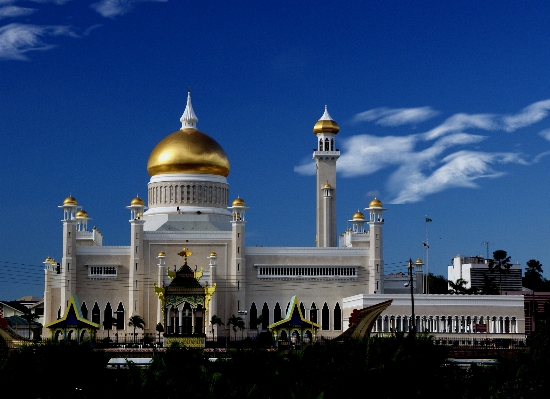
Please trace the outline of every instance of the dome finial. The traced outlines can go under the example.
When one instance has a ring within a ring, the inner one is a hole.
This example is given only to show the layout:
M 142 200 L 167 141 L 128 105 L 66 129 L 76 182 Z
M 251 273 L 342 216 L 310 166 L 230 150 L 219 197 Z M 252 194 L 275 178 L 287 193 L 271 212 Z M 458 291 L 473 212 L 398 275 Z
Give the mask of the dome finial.
M 182 125 L 181 129 L 190 128 L 196 128 L 196 125 L 198 121 L 198 119 L 192 107 L 191 99 L 190 88 L 188 88 L 188 94 L 186 107 L 182 116 L 180 119 L 181 123 L 182 121 Z

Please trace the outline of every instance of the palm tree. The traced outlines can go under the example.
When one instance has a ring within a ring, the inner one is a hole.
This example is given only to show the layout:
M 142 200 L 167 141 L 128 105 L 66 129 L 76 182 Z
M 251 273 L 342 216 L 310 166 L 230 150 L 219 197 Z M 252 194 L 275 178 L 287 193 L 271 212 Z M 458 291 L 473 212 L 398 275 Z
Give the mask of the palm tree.
M 158 322 L 160 323 L 157 323 L 156 328 L 155 328 L 158 334 L 158 341 L 160 344 L 160 333 L 163 332 L 164 332 L 164 328 L 162 324 L 162 323 Z
M 39 316 L 39 315 L 35 313 L 31 313 L 30 311 L 27 313 L 25 313 L 20 316 L 27 321 L 29 327 L 28 338 L 31 339 L 31 333 L 32 329 L 31 325 L 33 321 L 40 317 Z
M 224 325 L 224 324 L 221 319 L 217 315 L 213 315 L 211 318 L 210 322 L 211 324 L 211 329 L 213 337 L 213 341 L 214 339 L 214 327 L 215 325 L 219 326 Z
M 501 296 L 502 294 L 502 273 L 508 273 L 511 267 L 510 261 L 511 257 L 507 255 L 507 252 L 503 250 L 498 250 L 493 252 L 493 259 L 488 260 L 489 273 L 499 272 L 499 279 L 500 286 L 499 288 Z
M 129 318 L 129 322 L 128 324 L 129 326 L 134 328 L 134 343 L 135 345 L 136 335 L 136 328 L 142 329 L 143 330 L 145 326 L 145 322 L 143 318 L 138 315 L 134 315 Z
M 237 328 L 239 328 L 241 332 L 241 337 L 244 338 L 244 334 L 243 332 L 246 327 L 245 323 L 243 319 L 239 317 L 240 320 L 237 323 Z
M 466 287 L 468 281 L 465 280 L 461 278 L 459 278 L 454 282 L 449 280 L 448 284 L 450 288 L 449 291 L 450 294 L 466 294 L 468 293 L 468 289 Z
M 117 319 L 113 317 L 104 319 L 104 321 L 102 322 L 104 329 L 106 329 L 108 333 L 108 340 L 110 343 L 110 331 L 114 323 L 115 326 L 117 322 Z
M 227 323 L 228 326 L 231 325 L 235 335 L 235 339 L 236 341 L 236 336 L 237 328 L 241 328 L 238 326 L 241 325 L 242 322 L 244 326 L 244 322 L 243 320 L 240 316 L 236 316 L 233 314 L 229 319 Z

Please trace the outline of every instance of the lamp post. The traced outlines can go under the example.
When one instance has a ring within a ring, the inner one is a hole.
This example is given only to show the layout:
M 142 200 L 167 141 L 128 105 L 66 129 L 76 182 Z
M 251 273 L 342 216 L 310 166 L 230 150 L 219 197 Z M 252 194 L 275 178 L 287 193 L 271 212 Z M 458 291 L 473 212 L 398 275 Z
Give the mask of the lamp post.
M 410 288 L 411 297 L 412 315 L 412 322 L 410 327 L 409 334 L 410 335 L 414 338 L 416 334 L 416 321 L 414 309 L 414 293 L 413 280 L 414 264 L 411 258 L 410 258 L 408 263 L 409 283 L 407 284 Z

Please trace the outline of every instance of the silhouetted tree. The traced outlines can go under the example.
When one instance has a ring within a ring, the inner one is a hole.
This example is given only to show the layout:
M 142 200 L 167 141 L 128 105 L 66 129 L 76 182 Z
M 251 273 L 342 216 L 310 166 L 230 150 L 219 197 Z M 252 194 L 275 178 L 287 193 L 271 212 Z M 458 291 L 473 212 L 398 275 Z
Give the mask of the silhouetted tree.
M 507 252 L 503 250 L 497 250 L 493 252 L 493 259 L 488 260 L 488 264 L 490 273 L 499 272 L 499 289 L 501 295 L 502 293 L 502 273 L 508 273 L 510 269 L 511 265 L 510 261 L 511 257 L 507 255 Z
M 129 326 L 134 328 L 134 334 L 133 332 L 134 338 L 134 343 L 135 345 L 136 337 L 136 328 L 142 329 L 143 330 L 145 326 L 145 322 L 143 318 L 138 315 L 134 315 L 129 318 L 129 322 L 128 324 Z

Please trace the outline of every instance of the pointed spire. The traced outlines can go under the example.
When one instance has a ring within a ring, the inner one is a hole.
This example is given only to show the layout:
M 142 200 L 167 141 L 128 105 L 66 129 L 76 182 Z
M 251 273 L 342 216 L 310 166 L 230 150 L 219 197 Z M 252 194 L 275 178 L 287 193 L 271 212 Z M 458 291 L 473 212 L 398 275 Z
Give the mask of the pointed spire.
M 198 119 L 196 115 L 193 110 L 191 101 L 190 88 L 188 90 L 187 104 L 184 112 L 180 120 L 182 122 L 182 126 L 181 129 L 190 128 L 196 128 L 196 124 L 198 121 Z
M 329 114 L 328 111 L 328 107 L 326 104 L 325 107 L 324 113 L 320 119 L 321 120 L 333 120 Z

